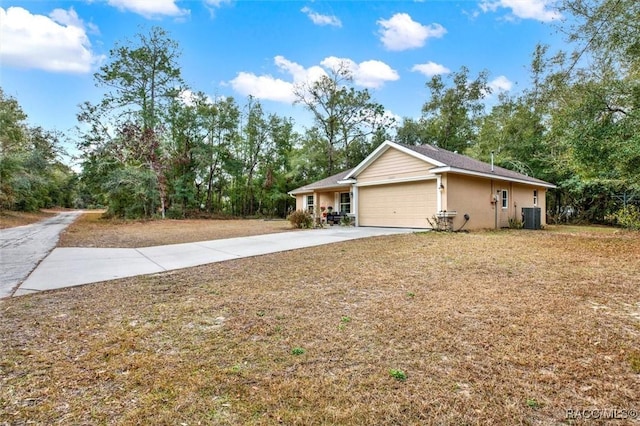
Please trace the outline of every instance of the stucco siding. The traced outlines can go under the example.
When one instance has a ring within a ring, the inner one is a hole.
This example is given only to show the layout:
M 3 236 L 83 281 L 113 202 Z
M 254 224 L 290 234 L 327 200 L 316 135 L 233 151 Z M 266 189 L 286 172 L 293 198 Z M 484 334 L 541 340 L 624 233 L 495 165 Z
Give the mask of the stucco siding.
M 512 197 L 514 212 L 518 220 L 522 221 L 522 208 L 533 207 L 539 207 L 541 211 L 541 225 L 546 226 L 546 189 L 542 187 L 533 187 L 514 184 L 513 187 L 513 197 Z M 537 200 L 534 205 L 534 190 L 537 191 Z
M 360 187 L 358 197 L 358 222 L 360 226 L 404 227 L 421 228 L 431 228 L 427 219 L 431 219 L 436 213 L 436 180 Z
M 428 172 L 433 166 L 423 161 L 402 152 L 396 149 L 390 148 L 385 152 L 357 176 L 358 184 L 383 181 L 424 176 L 428 175 Z
M 464 229 L 493 229 L 496 225 L 500 228 L 509 226 L 509 219 L 522 220 L 522 207 L 533 207 L 533 191 L 538 190 L 538 198 L 537 207 L 541 207 L 541 224 L 545 225 L 545 212 L 546 208 L 544 188 L 518 184 L 510 182 L 452 174 L 447 174 L 445 188 L 443 195 L 443 205 L 446 205 L 446 210 L 457 212 L 454 222 L 454 229 L 458 229 L 464 222 L 464 213 L 468 214 L 470 218 Z M 507 190 L 507 206 L 503 209 L 502 202 L 502 190 Z M 495 204 L 490 202 L 495 195 L 497 199 Z
M 458 229 L 464 224 L 464 215 L 468 214 L 470 218 L 464 229 L 485 229 L 494 228 L 495 224 L 495 208 L 496 204 L 492 204 L 491 201 L 493 195 L 494 185 L 490 179 L 486 179 L 453 174 L 447 174 L 445 189 L 443 192 L 443 199 L 446 199 L 446 210 L 451 211 L 456 211 L 457 215 L 453 220 L 454 229 Z

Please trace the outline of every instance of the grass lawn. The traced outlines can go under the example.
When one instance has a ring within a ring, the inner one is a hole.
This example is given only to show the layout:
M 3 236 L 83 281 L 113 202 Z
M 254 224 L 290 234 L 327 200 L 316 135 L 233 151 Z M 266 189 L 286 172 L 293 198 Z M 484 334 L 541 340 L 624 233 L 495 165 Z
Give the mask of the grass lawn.
M 579 228 L 552 227 L 544 231 L 508 231 L 461 234 L 425 233 L 373 238 L 225 262 L 186 270 L 108 282 L 0 301 L 0 424 L 169 424 L 174 425 L 239 424 L 334 424 L 341 425 L 470 424 L 599 424 L 567 419 L 567 410 L 604 409 L 640 409 L 640 235 Z M 618 426 L 633 423 L 628 419 L 615 422 Z
M 136 248 L 170 244 L 185 243 L 272 233 L 293 231 L 291 224 L 284 220 L 247 220 L 239 219 L 217 220 L 173 220 L 169 219 L 149 221 L 116 221 L 102 219 L 102 212 L 97 211 L 84 214 L 68 228 L 61 236 L 58 246 L 64 247 Z

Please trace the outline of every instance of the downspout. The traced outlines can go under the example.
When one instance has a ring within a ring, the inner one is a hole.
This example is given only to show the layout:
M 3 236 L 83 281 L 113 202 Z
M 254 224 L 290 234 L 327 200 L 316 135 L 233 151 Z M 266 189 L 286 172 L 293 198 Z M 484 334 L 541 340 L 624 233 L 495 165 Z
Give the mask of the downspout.
M 442 210 L 442 187 L 443 189 L 442 182 L 442 176 L 437 174 L 436 179 L 436 191 L 437 209 L 437 213 L 441 212 Z
M 498 198 L 496 194 L 494 200 L 494 217 L 495 215 L 494 222 L 494 229 L 497 230 L 498 228 Z
M 498 228 L 498 196 L 496 195 L 498 194 L 497 190 L 495 196 L 493 193 L 494 189 L 493 184 L 493 180 L 492 183 L 492 196 L 494 211 L 494 229 L 497 230 Z M 491 171 L 493 174 L 494 170 L 494 151 L 491 151 Z

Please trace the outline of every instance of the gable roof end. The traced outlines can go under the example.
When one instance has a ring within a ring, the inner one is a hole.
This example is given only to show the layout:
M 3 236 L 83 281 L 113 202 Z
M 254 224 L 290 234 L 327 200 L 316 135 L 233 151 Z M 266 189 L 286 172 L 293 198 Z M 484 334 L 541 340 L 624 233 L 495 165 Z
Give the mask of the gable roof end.
M 446 164 L 435 159 L 424 155 L 418 151 L 410 149 L 411 147 L 400 144 L 387 140 L 379 146 L 346 176 L 345 179 L 350 179 L 355 177 L 389 149 L 394 148 L 406 154 L 432 164 L 437 167 L 444 167 Z

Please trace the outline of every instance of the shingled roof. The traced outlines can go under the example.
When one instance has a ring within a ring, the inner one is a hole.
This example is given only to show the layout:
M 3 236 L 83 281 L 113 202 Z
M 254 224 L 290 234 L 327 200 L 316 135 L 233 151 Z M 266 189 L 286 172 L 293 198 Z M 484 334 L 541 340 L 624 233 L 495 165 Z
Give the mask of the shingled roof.
M 412 146 L 396 144 L 444 164 L 444 168 L 459 169 L 462 171 L 466 171 L 505 178 L 512 180 L 522 181 L 554 187 L 547 182 L 510 170 L 497 166 L 493 166 L 493 171 L 491 165 L 473 158 L 430 145 Z M 438 173 L 437 169 L 431 171 Z
M 494 166 L 472 158 L 431 145 L 411 146 L 388 141 L 380 146 L 366 159 L 356 167 L 301 187 L 289 192 L 292 195 L 311 192 L 321 189 L 347 187 L 351 184 L 345 181 L 355 177 L 370 164 L 388 149 L 395 148 L 435 165 L 429 172 L 436 174 L 441 173 L 456 173 L 480 176 L 487 178 L 493 178 L 543 186 L 550 188 L 555 188 L 553 184 L 510 170 L 498 166 Z
M 311 192 L 318 189 L 332 188 L 337 187 L 348 187 L 351 185 L 348 183 L 339 183 L 337 182 L 343 180 L 353 169 L 349 169 L 344 171 L 326 178 L 301 187 L 293 190 L 288 193 L 291 194 L 295 194 Z

